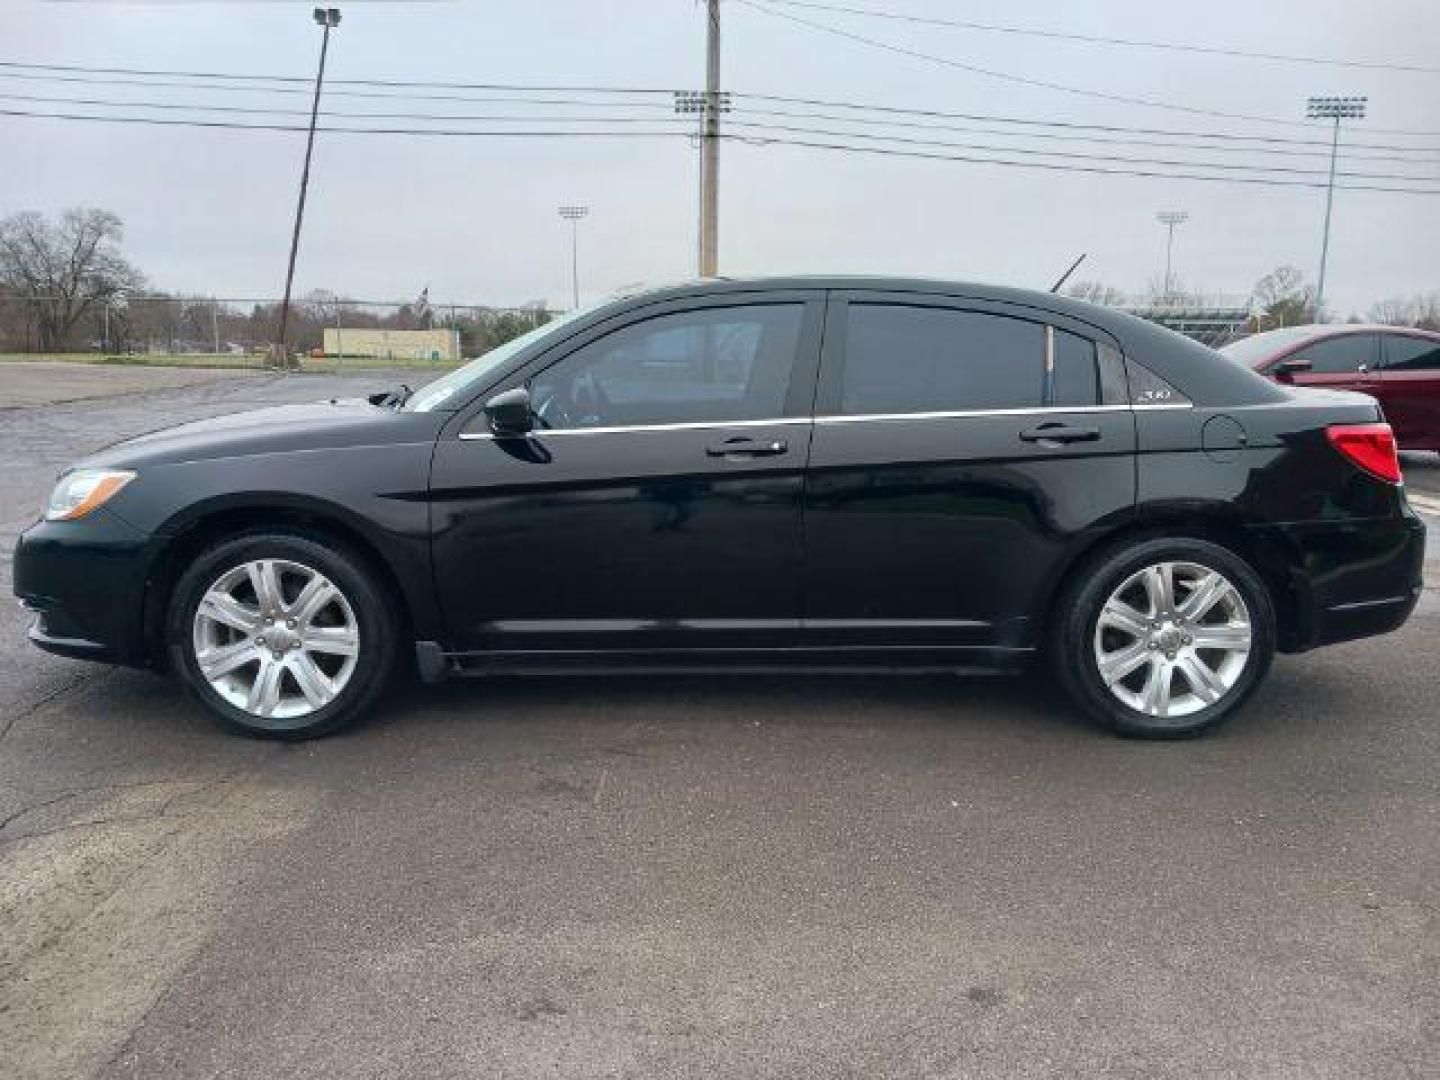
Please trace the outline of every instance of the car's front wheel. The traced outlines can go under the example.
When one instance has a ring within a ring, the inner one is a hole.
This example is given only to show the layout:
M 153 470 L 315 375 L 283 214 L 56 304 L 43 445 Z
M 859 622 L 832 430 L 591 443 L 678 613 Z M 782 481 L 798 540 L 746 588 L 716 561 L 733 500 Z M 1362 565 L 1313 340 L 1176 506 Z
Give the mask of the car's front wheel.
M 1183 737 L 1211 728 L 1232 714 L 1256 687 L 1273 659 L 1275 633 L 1273 607 L 1266 586 L 1249 564 L 1229 549 L 1204 540 L 1155 538 L 1110 550 L 1081 568 L 1059 602 L 1052 645 L 1058 673 L 1069 694 L 1094 718 L 1120 733 L 1148 737 Z
M 384 593 L 363 561 L 329 538 L 269 531 L 246 534 L 217 544 L 201 554 L 177 583 L 170 608 L 168 638 L 172 667 L 224 728 L 252 736 L 298 739 L 327 734 L 357 719 L 374 701 L 387 680 L 395 652 L 395 628 Z

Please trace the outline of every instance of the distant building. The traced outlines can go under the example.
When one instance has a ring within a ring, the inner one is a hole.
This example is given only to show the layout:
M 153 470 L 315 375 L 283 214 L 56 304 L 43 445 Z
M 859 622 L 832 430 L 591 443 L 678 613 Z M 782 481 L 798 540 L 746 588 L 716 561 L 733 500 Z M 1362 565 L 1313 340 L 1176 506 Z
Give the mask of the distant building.
M 409 330 L 331 327 L 324 330 L 324 351 L 326 355 L 357 357 L 386 360 L 424 360 L 455 363 L 461 360 L 459 331 L 454 329 Z

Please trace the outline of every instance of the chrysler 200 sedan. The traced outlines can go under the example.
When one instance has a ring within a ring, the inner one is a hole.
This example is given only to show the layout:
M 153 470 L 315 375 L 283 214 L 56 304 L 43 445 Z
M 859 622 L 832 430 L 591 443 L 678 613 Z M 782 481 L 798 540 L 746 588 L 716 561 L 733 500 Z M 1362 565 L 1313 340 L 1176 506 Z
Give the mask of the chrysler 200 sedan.
M 170 669 L 227 729 L 292 739 L 333 731 L 370 707 L 402 656 L 426 679 L 535 670 L 954 670 L 1046 659 L 1080 711 L 1123 734 L 1166 737 L 1199 733 L 1234 713 L 1265 675 L 1274 655 L 1396 629 L 1420 595 L 1424 528 L 1406 503 L 1393 436 L 1373 398 L 1281 386 L 1151 323 L 1052 294 L 969 285 L 865 277 L 693 283 L 610 302 L 549 323 L 418 390 L 258 411 L 171 428 L 111 447 L 67 471 L 15 554 L 15 591 L 36 614 L 30 640 L 58 654 Z

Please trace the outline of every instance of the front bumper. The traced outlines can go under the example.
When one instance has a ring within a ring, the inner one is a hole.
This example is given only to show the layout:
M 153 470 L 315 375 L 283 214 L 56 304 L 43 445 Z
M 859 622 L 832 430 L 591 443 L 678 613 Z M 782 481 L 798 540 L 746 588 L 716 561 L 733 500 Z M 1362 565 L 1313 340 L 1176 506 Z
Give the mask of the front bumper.
M 1296 651 L 1390 632 L 1401 626 L 1413 612 L 1422 594 L 1426 528 L 1419 518 L 1407 510 L 1391 519 L 1272 525 L 1272 535 L 1287 550 L 1295 607 L 1293 623 L 1280 642 L 1285 651 Z
M 21 535 L 13 557 L 14 590 L 24 606 L 36 615 L 28 636 L 37 647 L 65 656 L 134 665 L 144 665 L 144 603 L 147 557 L 147 536 L 103 508 L 76 522 L 40 522 Z

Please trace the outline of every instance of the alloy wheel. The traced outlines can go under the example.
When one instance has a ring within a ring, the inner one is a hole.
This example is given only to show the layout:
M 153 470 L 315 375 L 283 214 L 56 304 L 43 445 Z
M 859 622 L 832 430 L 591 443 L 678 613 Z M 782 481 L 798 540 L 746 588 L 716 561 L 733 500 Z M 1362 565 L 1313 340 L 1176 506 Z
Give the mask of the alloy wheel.
M 205 680 L 222 699 L 252 716 L 287 720 L 302 717 L 327 706 L 341 693 L 356 669 L 361 636 L 353 608 L 341 590 L 319 571 L 291 560 L 262 559 L 249 561 L 227 570 L 204 593 L 193 616 L 193 658 Z
M 1127 577 L 1102 606 L 1095 626 L 1093 644 L 1096 667 L 1105 686 L 1122 703 L 1135 711 L 1157 718 L 1187 717 L 1217 703 L 1233 690 L 1244 671 L 1254 638 L 1251 617 L 1240 591 L 1225 575 L 1193 562 L 1168 561 L 1150 565 Z

